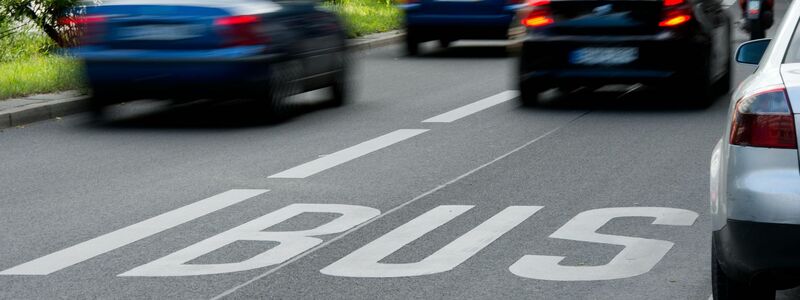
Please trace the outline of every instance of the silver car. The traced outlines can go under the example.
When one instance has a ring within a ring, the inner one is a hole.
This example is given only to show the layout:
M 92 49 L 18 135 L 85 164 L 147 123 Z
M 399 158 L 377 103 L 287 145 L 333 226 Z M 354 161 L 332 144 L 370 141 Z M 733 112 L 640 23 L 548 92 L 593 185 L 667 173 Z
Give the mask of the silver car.
M 742 44 L 736 54 L 737 61 L 746 64 L 758 64 L 758 69 L 743 82 L 733 94 L 729 111 L 726 131 L 714 149 L 711 162 L 710 201 L 713 227 L 712 250 L 712 271 L 714 299 L 774 299 L 776 290 L 791 288 L 800 285 L 800 167 L 797 144 L 800 120 L 800 33 L 797 22 L 800 17 L 800 1 L 793 1 L 774 39 L 757 40 Z

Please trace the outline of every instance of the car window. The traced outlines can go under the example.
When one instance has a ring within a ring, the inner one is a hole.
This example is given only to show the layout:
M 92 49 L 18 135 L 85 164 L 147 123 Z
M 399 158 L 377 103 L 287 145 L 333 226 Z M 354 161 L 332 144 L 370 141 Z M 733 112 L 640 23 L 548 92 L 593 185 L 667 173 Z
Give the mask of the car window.
M 800 38 L 800 34 L 798 34 L 798 30 L 800 30 L 796 23 L 791 41 L 786 54 L 784 58 L 784 63 L 796 63 L 800 62 L 800 41 L 798 41 Z

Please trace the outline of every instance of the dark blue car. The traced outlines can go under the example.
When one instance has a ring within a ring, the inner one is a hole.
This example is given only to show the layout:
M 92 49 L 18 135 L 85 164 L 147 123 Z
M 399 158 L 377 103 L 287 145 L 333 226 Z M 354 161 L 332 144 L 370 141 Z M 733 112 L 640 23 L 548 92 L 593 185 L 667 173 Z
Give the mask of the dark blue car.
M 318 8 L 313 1 L 223 0 L 107 0 L 101 5 L 91 5 L 77 9 L 79 14 L 62 19 L 62 25 L 80 34 L 78 46 L 67 51 L 84 62 L 88 82 L 93 92 L 92 107 L 99 115 L 108 104 L 138 99 L 163 99 L 186 100 L 209 99 L 255 99 L 266 115 L 281 112 L 288 96 L 315 89 L 331 87 L 333 104 L 339 105 L 345 101 L 346 75 L 346 32 L 337 16 L 330 12 Z
M 467 39 L 494 40 L 508 39 L 514 28 L 520 27 L 521 23 L 517 22 L 517 11 L 525 6 L 523 0 L 406 0 L 400 7 L 405 13 L 405 22 L 407 34 L 406 41 L 406 49 L 409 55 L 416 55 L 419 51 L 419 44 L 423 42 L 438 40 L 442 47 L 448 47 L 452 41 Z

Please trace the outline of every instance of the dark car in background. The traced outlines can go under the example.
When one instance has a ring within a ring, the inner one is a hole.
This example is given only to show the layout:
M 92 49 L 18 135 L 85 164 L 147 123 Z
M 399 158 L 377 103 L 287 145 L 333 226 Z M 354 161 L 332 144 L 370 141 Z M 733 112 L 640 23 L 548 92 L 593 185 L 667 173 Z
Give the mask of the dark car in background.
M 523 103 L 529 105 L 538 103 L 540 93 L 555 88 L 567 91 L 580 87 L 596 88 L 611 84 L 640 84 L 663 88 L 675 92 L 675 100 L 688 101 L 695 105 L 704 106 L 712 102 L 714 91 L 729 90 L 731 71 L 730 57 L 731 21 L 718 0 L 614 0 L 610 1 L 580 0 L 531 0 L 521 14 L 527 33 L 523 43 L 519 69 L 519 87 Z
M 61 23 L 81 33 L 77 46 L 68 51 L 84 62 L 87 80 L 92 90 L 91 106 L 98 114 L 109 104 L 138 99 L 165 99 L 186 100 L 209 99 L 254 99 L 265 114 L 279 113 L 285 106 L 285 100 L 288 96 L 315 89 L 331 87 L 333 104 L 341 104 L 345 101 L 347 81 L 346 32 L 336 14 L 320 9 L 314 1 L 220 0 L 109 0 L 100 5 L 88 5 L 76 10 L 77 14 L 63 19 Z
M 525 6 L 524 0 L 404 0 L 404 3 L 398 6 L 404 11 L 406 31 L 406 50 L 409 55 L 418 55 L 420 43 L 437 40 L 442 47 L 448 47 L 452 42 L 465 39 L 482 40 L 505 40 L 513 36 L 515 29 L 522 29 L 516 18 L 517 10 Z

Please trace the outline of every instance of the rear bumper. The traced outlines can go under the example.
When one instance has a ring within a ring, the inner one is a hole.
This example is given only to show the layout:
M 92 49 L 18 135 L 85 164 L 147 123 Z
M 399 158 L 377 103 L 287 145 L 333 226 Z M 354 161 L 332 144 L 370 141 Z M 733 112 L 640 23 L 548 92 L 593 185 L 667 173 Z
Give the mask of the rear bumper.
M 578 82 L 589 85 L 642 83 L 647 84 L 671 84 L 697 74 L 707 63 L 710 46 L 706 44 L 692 42 L 687 39 L 675 39 L 665 35 L 655 35 L 653 36 L 635 36 L 627 37 L 611 36 L 607 37 L 583 36 L 562 36 L 554 37 L 528 36 L 523 43 L 520 65 L 520 83 L 526 83 L 535 81 L 539 84 L 555 85 Z M 633 62 L 621 65 L 577 65 L 570 62 L 570 56 L 573 51 L 586 47 L 609 48 L 629 47 L 638 49 L 638 58 Z
M 738 281 L 761 285 L 768 285 L 778 289 L 790 288 L 800 283 L 800 238 L 800 225 L 765 223 L 733 220 L 729 219 L 725 227 L 718 231 L 714 231 L 714 242 L 717 243 L 718 259 L 725 273 Z
M 84 53 L 80 56 L 84 62 L 86 76 L 91 88 L 115 99 L 123 100 L 144 98 L 153 99 L 168 98 L 172 99 L 181 98 L 191 99 L 202 98 L 238 98 L 252 94 L 269 75 L 269 64 L 280 58 L 275 55 L 237 53 L 237 55 L 212 55 L 220 52 L 205 51 L 205 56 L 196 52 L 182 56 L 175 52 L 146 53 L 130 51 L 100 51 L 92 53 Z
M 515 13 L 513 12 L 499 14 L 471 15 L 441 14 L 406 13 L 406 22 L 407 30 L 412 33 L 416 38 L 425 39 L 507 39 L 509 30 L 514 19 Z

